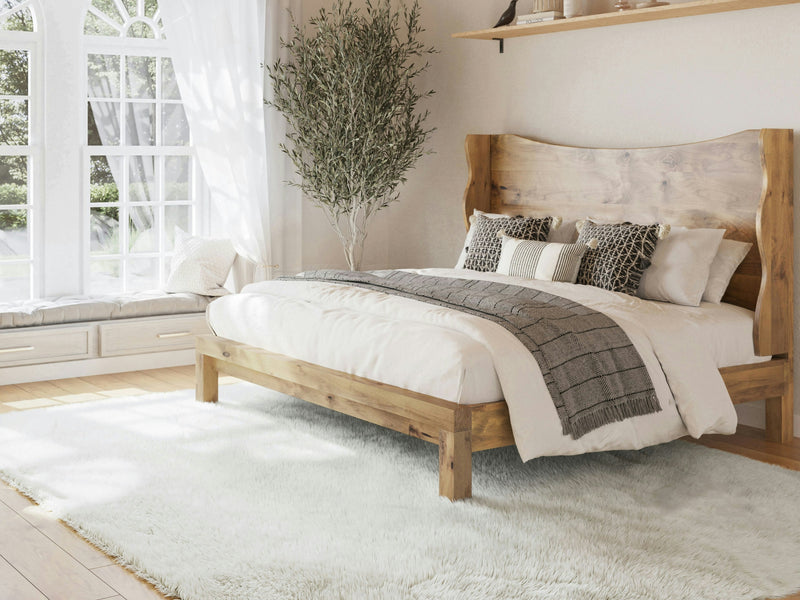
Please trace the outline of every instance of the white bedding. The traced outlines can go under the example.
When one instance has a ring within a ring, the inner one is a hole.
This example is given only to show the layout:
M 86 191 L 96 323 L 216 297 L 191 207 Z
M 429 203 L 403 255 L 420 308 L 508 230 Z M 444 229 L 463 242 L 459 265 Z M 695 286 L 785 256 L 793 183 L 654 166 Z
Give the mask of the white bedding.
M 663 411 L 604 426 L 576 440 L 562 434 L 559 419 L 534 358 L 512 334 L 494 322 L 443 307 L 340 284 L 296 281 L 269 281 L 246 286 L 242 293 L 221 298 L 208 305 L 209 323 L 217 335 L 328 367 L 456 402 L 476 403 L 507 399 L 517 447 L 523 460 L 545 455 L 565 455 L 612 449 L 634 449 L 665 442 L 689 434 L 696 437 L 706 433 L 734 433 L 737 417 L 717 368 L 766 360 L 753 354 L 752 338 L 753 312 L 732 305 L 704 303 L 695 308 L 650 301 L 589 286 L 539 281 L 456 269 L 426 269 L 413 272 L 437 276 L 493 280 L 536 288 L 580 302 L 611 317 L 625 331 L 641 355 L 655 387 Z

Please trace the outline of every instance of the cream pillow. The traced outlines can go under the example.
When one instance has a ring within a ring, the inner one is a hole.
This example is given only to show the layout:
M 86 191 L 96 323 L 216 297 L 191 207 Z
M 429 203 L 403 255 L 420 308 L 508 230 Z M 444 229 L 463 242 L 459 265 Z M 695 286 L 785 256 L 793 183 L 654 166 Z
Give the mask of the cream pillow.
M 707 302 L 720 303 L 726 291 L 734 273 L 751 249 L 753 244 L 733 240 L 723 239 L 711 266 L 708 281 L 702 299 Z
M 569 244 L 516 239 L 499 232 L 502 240 L 502 249 L 496 272 L 501 274 L 539 280 L 575 283 L 583 256 L 589 248 L 596 245 L 597 241 L 593 240 L 588 244 Z
M 230 240 L 226 239 L 209 239 L 193 236 L 176 227 L 174 253 L 171 260 L 171 271 L 163 290 L 173 293 L 186 292 L 209 296 L 220 296 L 230 293 L 223 286 L 236 256 L 236 252 Z
M 718 250 L 724 234 L 725 229 L 689 229 L 681 227 L 672 227 L 668 237 L 659 240 L 651 260 L 651 264 L 644 272 L 637 294 L 641 298 L 668 302 L 682 305 L 699 306 L 708 282 L 710 269 Z

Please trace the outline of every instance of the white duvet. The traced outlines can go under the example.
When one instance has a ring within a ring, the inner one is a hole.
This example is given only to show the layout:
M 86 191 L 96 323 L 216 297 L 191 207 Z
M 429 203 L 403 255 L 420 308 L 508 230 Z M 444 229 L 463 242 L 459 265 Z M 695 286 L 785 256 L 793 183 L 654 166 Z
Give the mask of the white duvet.
M 730 305 L 703 304 L 696 308 L 649 301 L 588 286 L 548 282 L 456 269 L 426 269 L 413 272 L 436 276 L 492 280 L 540 289 L 581 303 L 608 315 L 627 333 L 647 367 L 662 408 L 660 412 L 607 425 L 576 440 L 562 434 L 560 422 L 534 357 L 508 330 L 487 320 L 443 307 L 340 284 L 297 281 L 270 281 L 247 285 L 241 293 L 216 300 L 208 308 L 209 323 L 217 335 L 331 368 L 456 402 L 473 403 L 507 400 L 517 448 L 523 460 L 545 455 L 566 455 L 614 449 L 636 449 L 673 440 L 688 433 L 696 438 L 705 433 L 734 433 L 738 419 L 717 368 L 765 360 L 752 354 L 753 313 Z

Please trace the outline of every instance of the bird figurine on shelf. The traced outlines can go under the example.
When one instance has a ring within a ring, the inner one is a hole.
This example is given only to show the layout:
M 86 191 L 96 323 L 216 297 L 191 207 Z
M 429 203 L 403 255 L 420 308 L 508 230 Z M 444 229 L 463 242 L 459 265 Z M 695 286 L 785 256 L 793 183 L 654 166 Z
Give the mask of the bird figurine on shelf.
M 507 25 L 512 24 L 516 15 L 516 5 L 518 0 L 511 0 L 510 4 L 500 17 L 498 21 L 494 26 L 495 28 Z

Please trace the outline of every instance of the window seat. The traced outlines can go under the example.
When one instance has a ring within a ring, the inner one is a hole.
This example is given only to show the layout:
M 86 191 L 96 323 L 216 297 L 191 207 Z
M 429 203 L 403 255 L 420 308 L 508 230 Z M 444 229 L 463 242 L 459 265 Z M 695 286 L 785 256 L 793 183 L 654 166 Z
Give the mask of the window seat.
M 204 311 L 213 298 L 187 293 L 172 294 L 155 291 L 103 296 L 70 296 L 46 300 L 0 303 L 0 385 L 30 381 L 134 370 L 193 363 L 194 358 L 194 339 L 196 335 L 210 333 Z M 48 364 L 47 375 L 42 377 L 41 366 Z
M 0 329 L 131 318 L 204 312 L 210 301 L 209 297 L 186 293 L 168 293 L 157 291 L 150 291 L 104 296 L 66 296 L 53 299 L 0 303 Z

